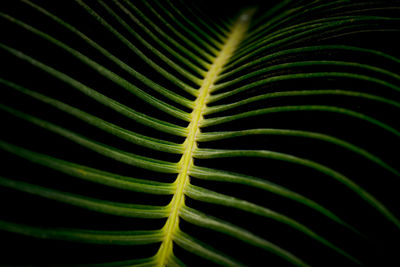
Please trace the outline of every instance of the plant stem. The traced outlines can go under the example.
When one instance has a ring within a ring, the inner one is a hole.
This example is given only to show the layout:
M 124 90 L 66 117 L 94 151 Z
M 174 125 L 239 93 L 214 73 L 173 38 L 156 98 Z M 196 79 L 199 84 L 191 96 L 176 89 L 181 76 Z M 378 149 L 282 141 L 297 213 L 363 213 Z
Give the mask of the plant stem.
M 233 26 L 230 34 L 220 52 L 214 60 L 200 86 L 194 108 L 191 114 L 191 121 L 188 126 L 188 134 L 184 144 L 184 149 L 183 154 L 179 162 L 179 173 L 174 183 L 176 184 L 176 190 L 172 199 L 169 204 L 170 214 L 163 228 L 164 238 L 159 250 L 156 256 L 157 266 L 165 266 L 168 262 L 169 258 L 173 256 L 173 243 L 174 235 L 179 231 L 179 214 L 181 209 L 185 204 L 184 189 L 190 182 L 189 174 L 193 164 L 193 154 L 197 147 L 197 136 L 200 132 L 201 123 L 204 119 L 203 115 L 206 109 L 210 93 L 223 67 L 228 61 L 232 54 L 243 39 L 248 28 L 251 15 L 255 12 L 251 9 L 244 11 L 239 17 Z

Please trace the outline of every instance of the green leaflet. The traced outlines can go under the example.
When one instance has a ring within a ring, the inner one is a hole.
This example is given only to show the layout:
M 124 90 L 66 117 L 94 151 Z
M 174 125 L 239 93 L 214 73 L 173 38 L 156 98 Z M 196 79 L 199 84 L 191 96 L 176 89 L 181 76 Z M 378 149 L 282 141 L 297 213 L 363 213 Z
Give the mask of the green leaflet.
M 314 169 L 320 172 L 337 180 L 347 186 L 380 212 L 391 221 L 400 229 L 400 221 L 381 203 L 377 200 L 370 194 L 362 188 L 340 173 L 339 173 L 328 167 L 313 161 L 307 159 L 301 158 L 288 154 L 280 153 L 272 151 L 242 150 L 228 151 L 230 150 L 207 150 L 199 150 L 195 156 L 200 158 L 204 157 L 208 158 L 229 157 L 264 157 L 264 158 L 288 162 L 301 165 L 310 168 Z
M 200 179 L 225 182 L 232 183 L 236 183 L 265 190 L 270 192 L 293 200 L 303 204 L 311 208 L 316 210 L 325 216 L 346 227 L 352 230 L 357 233 L 353 228 L 344 222 L 336 215 L 322 206 L 315 202 L 303 196 L 289 190 L 281 186 L 275 184 L 267 180 L 235 173 L 213 169 L 210 169 L 202 167 L 196 167 L 192 169 L 190 174 L 194 177 Z
M 151 26 L 155 31 L 173 45 L 182 53 L 186 54 L 188 58 L 189 58 L 196 61 L 197 62 L 202 66 L 207 69 L 209 67 L 209 63 L 208 63 L 203 59 L 189 50 L 178 42 L 172 38 L 171 38 L 162 30 L 155 24 L 149 19 L 137 8 L 130 2 L 126 0 L 123 1 L 138 14 L 138 16 Z M 125 7 L 123 11 L 129 12 Z M 119 6 L 123 7 L 123 6 L 119 4 Z M 138 24 L 141 25 L 143 24 Z
M 267 93 L 259 96 L 251 97 L 241 101 L 225 105 L 221 105 L 213 106 L 208 108 L 206 114 L 211 114 L 231 109 L 254 102 L 272 98 L 284 97 L 301 96 L 310 95 L 308 96 L 317 95 L 321 96 L 324 95 L 336 95 L 354 97 L 367 99 L 383 103 L 394 106 L 400 108 L 400 103 L 389 99 L 370 94 L 363 93 L 359 92 L 348 91 L 338 90 L 331 90 L 327 89 L 325 90 L 311 90 L 295 91 L 283 92 Z
M 84 197 L 68 193 L 33 185 L 27 183 L 14 181 L 0 177 L 0 185 L 6 187 L 32 194 L 62 202 L 103 213 L 105 213 L 120 216 L 144 218 L 162 218 L 167 216 L 168 212 L 165 207 L 161 207 L 141 205 L 136 205 L 121 203 L 111 202 Z
M 271 83 L 279 81 L 283 81 L 295 79 L 302 79 L 325 78 L 346 78 L 366 81 L 380 85 L 386 87 L 391 90 L 400 91 L 400 87 L 391 83 L 378 79 L 363 75 L 347 73 L 337 72 L 318 72 L 314 73 L 307 73 L 295 74 L 281 75 L 254 82 L 244 86 L 235 89 L 231 91 L 214 95 L 212 102 L 218 101 L 220 100 L 241 92 L 252 88 L 258 86 L 262 86 Z
M 292 227 L 317 240 L 323 244 L 333 249 L 359 264 L 359 262 L 346 253 L 335 246 L 325 239 L 303 225 L 302 225 L 294 220 L 283 215 L 246 201 L 214 192 L 203 188 L 197 187 L 191 185 L 186 192 L 189 197 L 195 199 L 202 201 L 225 206 L 232 207 L 239 209 L 262 216 L 273 219 L 286 224 Z
M 304 131 L 281 129 L 254 129 L 252 130 L 247 130 L 231 132 L 224 132 L 202 133 L 199 137 L 198 141 L 209 141 L 220 140 L 250 135 L 275 135 L 282 136 L 299 137 L 320 140 L 334 144 L 342 147 L 360 155 L 368 159 L 384 168 L 393 173 L 399 176 L 400 174 L 397 170 L 393 168 L 376 156 L 363 149 L 343 140 L 327 135 L 319 133 Z M 301 92 L 296 92 L 293 94 L 297 94 Z
M 1 141 L 0 142 L 0 148 L 3 150 L 35 163 L 42 165 L 78 178 L 113 187 L 128 190 L 153 194 L 172 194 L 174 190 L 174 186 L 166 183 L 162 183 L 118 175 L 113 173 L 103 171 L 76 164 L 43 154 L 38 153 Z
M 85 242 L 90 243 L 105 244 L 128 245 L 136 245 L 154 243 L 159 241 L 162 236 L 160 231 L 132 231 L 128 232 L 106 231 L 94 231 L 75 229 L 48 229 L 12 223 L 4 221 L 0 221 L 0 229 L 16 233 L 42 238 L 49 238 L 61 240 Z
M 109 71 L 99 64 L 93 61 L 79 52 L 65 45 L 59 41 L 36 29 L 28 26 L 26 24 L 12 18 L 12 17 L 1 15 L 13 22 L 38 35 L 64 49 L 83 62 L 102 74 L 103 75 L 117 84 L 131 92 L 145 101 L 149 103 L 155 107 L 160 109 L 167 113 L 173 114 L 175 116 L 186 120 L 190 117 L 182 111 L 164 102 L 162 102 L 152 97 L 135 86 L 129 83 L 128 81 Z
M 49 130 L 75 142 L 92 150 L 98 153 L 111 158 L 131 165 L 154 169 L 161 172 L 167 172 L 176 173 L 177 171 L 176 164 L 172 163 L 145 157 L 130 153 L 125 152 L 103 144 L 91 140 L 80 135 L 62 128 L 58 126 L 48 122 L 12 109 L 6 106 L 0 105 L 0 109 L 13 114 L 18 117 L 26 120 L 34 124 Z
M 333 51 L 337 50 L 342 51 L 349 51 L 360 52 L 369 56 L 372 55 L 378 56 L 387 59 L 396 63 L 400 63 L 400 60 L 397 58 L 382 52 L 370 49 L 368 49 L 343 45 L 322 45 L 320 46 L 312 46 L 297 48 L 289 49 L 273 53 L 254 60 L 250 62 L 226 72 L 220 76 L 220 80 L 224 79 L 237 72 L 244 70 L 261 63 L 271 61 L 282 56 L 290 55 L 298 53 L 323 51 L 325 50 L 329 51 L 329 50 Z
M 237 262 L 217 251 L 213 248 L 209 247 L 198 240 L 196 240 L 186 234 L 180 231 L 176 236 L 175 242 L 180 246 L 193 253 L 199 256 L 210 260 L 221 265 L 226 266 L 244 266 Z
M 30 5 L 38 11 L 49 17 L 69 30 L 73 32 L 94 48 L 99 51 L 105 56 L 109 58 L 116 64 L 151 88 L 170 99 L 184 106 L 188 107 L 192 107 L 193 104 L 189 101 L 181 96 L 174 93 L 162 87 L 158 84 L 152 81 L 145 76 L 141 74 L 118 58 L 114 56 L 108 51 L 95 42 L 77 29 L 76 28 L 50 13 L 44 9 L 26 0 L 23 1 Z
M 288 252 L 253 234 L 245 230 L 217 219 L 209 217 L 204 214 L 188 208 L 184 208 L 181 214 L 182 218 L 190 222 L 200 226 L 209 228 L 219 232 L 222 232 L 244 241 L 258 247 L 262 248 L 280 256 L 286 259 L 290 262 L 297 266 L 309 266 L 303 262 L 299 259 L 292 255 Z
M 184 83 L 160 67 L 148 58 L 128 40 L 123 36 L 94 11 L 87 5 L 81 1 L 76 0 L 86 11 L 103 25 L 107 29 L 111 32 L 122 42 L 127 46 L 134 52 L 144 59 L 150 64 L 158 71 L 168 78 L 173 82 L 180 84 L 181 88 L 186 91 L 190 93 L 194 94 L 195 90 L 188 85 L 189 84 Z M 176 65 L 161 53 L 156 52 L 158 56 L 169 64 L 172 64 L 173 66 L 179 73 L 195 83 L 200 83 L 199 79 L 190 74 L 183 69 Z
M 164 131 L 170 133 L 174 133 L 178 135 L 183 135 L 185 130 L 181 127 L 153 118 L 135 111 L 101 94 L 70 77 L 22 53 L 21 52 L 6 46 L 0 44 L 0 48 L 1 48 L 22 59 L 26 60 L 33 65 L 38 67 L 44 70 L 82 92 L 99 102 L 115 110 L 128 117 L 138 121 L 142 122 L 147 125 L 151 125 L 160 129 L 164 129 Z
M 359 119 L 375 125 L 399 137 L 400 137 L 400 132 L 394 128 L 380 121 L 363 114 L 348 109 L 329 106 L 312 106 L 305 105 L 301 106 L 284 106 L 269 108 L 261 109 L 253 111 L 245 112 L 227 117 L 212 118 L 204 122 L 202 126 L 205 127 L 221 124 L 236 120 L 254 116 L 279 112 L 308 111 L 312 111 L 331 112 L 341 114 Z
M 167 142 L 163 140 L 151 138 L 127 130 L 105 121 L 99 118 L 65 104 L 61 102 L 29 90 L 10 82 L 0 79 L 0 83 L 3 83 L 16 90 L 32 97 L 50 105 L 76 117 L 92 125 L 109 133 L 136 144 L 144 146 L 152 149 L 166 152 L 177 153 L 181 153 L 183 149 L 182 146 L 171 142 Z

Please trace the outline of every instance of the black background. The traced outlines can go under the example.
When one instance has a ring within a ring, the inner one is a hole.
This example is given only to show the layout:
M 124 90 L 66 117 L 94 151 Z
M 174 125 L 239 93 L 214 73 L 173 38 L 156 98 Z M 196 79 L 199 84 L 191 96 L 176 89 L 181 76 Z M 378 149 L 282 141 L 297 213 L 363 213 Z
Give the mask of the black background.
M 196 160 L 195 165 L 232 171 L 261 177 L 299 192 L 329 208 L 366 235 L 366 239 L 360 238 L 301 205 L 272 194 L 239 185 L 229 185 L 192 178 L 193 184 L 245 199 L 283 213 L 301 222 L 359 258 L 368 266 L 396 266 L 399 231 L 343 185 L 310 169 L 276 161 L 239 158 L 240 159 Z M 354 154 L 330 144 L 297 138 L 257 136 L 207 143 L 200 143 L 198 147 L 217 148 L 265 149 L 290 153 L 323 163 L 351 178 L 382 202 L 399 218 L 399 178 Z M 301 112 L 282 114 L 266 115 L 208 128 L 203 131 L 223 131 L 267 127 L 317 131 L 332 135 L 366 148 L 396 168 L 400 165 L 398 154 L 400 143 L 395 135 L 356 119 L 334 114 Z M 0 188 L 1 219 L 44 227 L 73 227 L 108 230 L 159 229 L 166 220 L 150 220 L 104 215 L 22 193 L 15 190 Z M 144 246 L 103 246 L 44 240 L 1 232 L 1 240 L 5 246 L 0 257 L 0 264 L 19 265 L 53 265 L 84 264 L 126 260 L 154 255 L 159 244 Z M 186 123 L 156 110 L 98 74 L 62 50 L 1 18 L 1 42 L 34 57 L 134 109 L 185 127 Z M 54 134 L 2 112 L 1 138 L 13 144 L 80 164 L 128 176 L 171 182 L 175 179 L 175 174 L 160 174 L 110 160 Z M 134 122 L 92 100 L 60 81 L 1 50 L 1 76 L 14 82 L 57 99 L 130 130 L 140 133 L 177 142 L 183 142 L 184 138 L 162 133 Z M 286 226 L 232 209 L 202 203 L 188 198 L 187 204 L 211 215 L 232 222 L 285 248 L 314 266 L 347 266 L 350 262 L 325 247 Z M 162 205 L 170 202 L 170 196 L 152 196 L 116 189 L 79 180 L 35 164 L 2 151 L 1 175 L 7 177 L 82 195 L 113 201 Z M 139 147 L 100 131 L 56 109 L 2 86 L 0 99 L 1 103 L 59 125 L 95 140 L 137 154 L 174 162 L 179 161 L 179 155 L 172 155 Z M 139 71 L 171 90 L 180 92 L 178 88 L 155 72 L 91 18 L 75 3 L 68 1 L 35 1 L 72 24 Z M 15 1 L 2 1 L 1 10 L 48 33 L 94 59 L 141 88 L 146 87 L 108 61 L 75 36 L 23 4 Z M 274 99 L 255 103 L 232 111 L 237 113 L 259 107 L 304 104 L 334 105 L 359 111 L 378 119 L 400 130 L 398 109 L 370 101 L 343 97 L 317 97 Z M 212 246 L 251 266 L 286 266 L 280 258 L 221 234 L 202 229 L 182 220 L 181 229 L 204 242 L 212 238 Z M 268 90 L 316 89 L 322 86 L 375 93 L 393 99 L 399 99 L 399 94 L 373 84 L 344 79 L 295 81 L 272 84 L 223 101 L 219 104 L 259 94 Z M 295 44 L 297 46 L 316 44 L 345 44 L 374 49 L 399 57 L 397 32 L 361 32 L 333 38 L 316 38 Z M 362 54 L 328 51 L 278 59 L 280 63 L 309 59 L 354 60 L 361 63 L 366 62 L 398 73 L 399 65 L 377 58 L 366 59 Z M 216 19 L 234 14 L 242 2 L 212 1 L 196 1 L 205 12 Z M 210 264 L 176 246 L 173 252 L 190 266 L 205 266 Z M 396 10 L 384 9 L 381 14 L 396 16 Z M 93 0 L 87 2 L 97 10 L 102 10 Z M 334 16 L 327 11 L 313 16 Z M 245 1 L 246 5 L 255 5 L 258 1 Z M 148 51 L 143 45 L 138 44 L 139 50 Z M 166 63 L 159 63 L 167 69 L 173 71 Z M 259 12 L 269 7 L 265 2 Z M 309 71 L 294 68 L 293 72 Z

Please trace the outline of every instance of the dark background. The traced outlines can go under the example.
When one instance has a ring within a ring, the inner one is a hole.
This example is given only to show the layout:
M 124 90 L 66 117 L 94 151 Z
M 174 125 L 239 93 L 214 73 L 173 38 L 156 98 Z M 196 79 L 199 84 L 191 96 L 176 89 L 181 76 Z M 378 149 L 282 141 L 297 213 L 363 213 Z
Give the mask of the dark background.
M 195 165 L 228 170 L 264 178 L 300 193 L 329 208 L 365 234 L 366 238 L 359 237 L 303 206 L 266 192 L 242 186 L 192 179 L 193 184 L 245 199 L 283 213 L 299 221 L 359 258 L 368 266 L 394 266 L 397 259 L 399 231 L 347 188 L 330 178 L 303 167 L 270 160 L 239 158 L 238 159 L 196 160 Z M 399 218 L 399 178 L 359 156 L 330 144 L 302 139 L 272 136 L 258 136 L 199 144 L 200 147 L 215 148 L 265 149 L 289 153 L 323 163 L 351 178 L 382 202 Z M 364 148 L 380 157 L 394 167 L 400 166 L 398 154 L 400 143 L 397 136 L 359 120 L 335 114 L 300 112 L 259 116 L 209 128 L 203 131 L 217 131 L 259 128 L 283 128 L 316 131 L 338 137 Z M 0 219 L 44 227 L 73 227 L 108 230 L 159 229 L 166 220 L 150 220 L 104 215 L 0 187 Z M 60 265 L 97 263 L 126 260 L 154 255 L 160 245 L 138 246 L 107 246 L 44 240 L 1 232 L 1 238 L 5 247 L 0 256 L 0 265 Z M 156 110 L 150 106 L 101 76 L 59 48 L 1 18 L 1 42 L 25 53 L 59 70 L 134 109 L 155 117 L 186 127 L 186 123 Z M 172 182 L 176 175 L 157 173 L 110 160 L 48 131 L 2 112 L 1 139 L 28 149 L 84 165 L 132 177 Z M 1 77 L 69 104 L 132 131 L 177 142 L 183 142 L 184 138 L 166 134 L 139 124 L 105 107 L 60 81 L 1 50 Z M 277 244 L 315 266 L 348 266 L 348 261 L 325 247 L 286 226 L 233 209 L 214 206 L 187 199 L 187 205 L 236 224 Z M 1 176 L 100 199 L 130 203 L 165 205 L 170 201 L 170 196 L 156 196 L 125 191 L 83 181 L 35 164 L 2 151 Z M 49 121 L 99 142 L 141 155 L 174 162 L 178 161 L 180 156 L 157 152 L 122 141 L 56 109 L 1 85 L 0 103 Z M 190 98 L 173 84 L 155 72 L 133 53 L 71 1 L 35 1 L 79 29 L 137 70 L 167 88 Z M 48 33 L 97 61 L 139 87 L 146 89 L 144 85 L 121 70 L 68 31 L 24 4 L 14 1 L 2 1 L 0 10 Z M 307 104 L 334 105 L 365 113 L 400 130 L 398 109 L 374 102 L 346 97 L 316 97 L 275 99 L 259 102 L 222 114 L 227 115 L 260 107 Z M 280 258 L 221 234 L 202 229 L 182 220 L 181 229 L 206 243 L 212 237 L 212 246 L 249 265 L 286 266 Z M 345 79 L 318 79 L 310 81 L 295 81 L 272 84 L 228 99 L 216 104 L 221 104 L 271 91 L 297 89 L 339 88 L 374 93 L 393 99 L 399 99 L 399 94 L 373 84 Z M 399 39 L 394 37 L 398 32 L 360 32 L 349 35 L 299 40 L 293 47 L 321 44 L 346 44 L 379 50 L 398 57 Z M 319 53 L 299 54 L 264 65 L 310 59 L 345 60 L 366 63 L 398 73 L 399 65 L 377 58 L 368 59 L 362 54 L 328 51 Z M 215 21 L 227 16 L 233 16 L 244 2 L 212 1 L 197 1 L 199 7 Z M 175 245 L 174 253 L 190 266 L 207 266 L 206 262 Z M 397 10 L 390 8 L 397 2 L 388 2 L 385 9 L 362 12 L 398 16 Z M 108 19 L 107 15 L 95 1 L 86 2 Z M 319 14 L 311 14 L 309 18 L 335 15 L 327 10 Z M 128 37 L 140 50 L 148 51 L 144 45 L 140 45 L 133 37 Z M 322 70 L 321 69 L 291 69 L 287 73 Z M 261 4 L 258 15 L 268 8 L 270 2 Z M 149 54 L 157 62 L 171 72 L 175 71 Z M 245 1 L 246 5 L 260 4 L 260 1 Z M 184 4 L 178 0 L 175 5 L 185 10 Z M 326 71 L 345 71 L 328 67 Z M 273 49 L 291 48 L 291 44 Z M 398 29 L 398 24 L 384 26 Z M 340 9 L 336 15 L 345 15 Z M 141 8 L 142 2 L 134 2 Z M 164 52 L 161 46 L 152 44 Z M 164 25 L 159 26 L 168 31 Z M 150 18 L 157 20 L 149 13 Z

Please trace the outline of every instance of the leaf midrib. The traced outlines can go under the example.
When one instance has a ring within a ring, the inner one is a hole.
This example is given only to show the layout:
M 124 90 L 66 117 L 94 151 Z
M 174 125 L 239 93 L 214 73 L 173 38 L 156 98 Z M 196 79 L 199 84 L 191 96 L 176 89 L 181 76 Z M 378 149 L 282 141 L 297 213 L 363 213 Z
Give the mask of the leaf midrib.
M 173 197 L 169 205 L 170 213 L 166 223 L 163 228 L 164 238 L 156 257 L 157 266 L 165 266 L 169 259 L 173 254 L 172 248 L 173 244 L 174 234 L 178 233 L 179 227 L 179 214 L 181 210 L 185 205 L 185 200 L 184 191 L 186 187 L 190 182 L 189 173 L 193 165 L 193 155 L 197 147 L 197 136 L 200 131 L 200 127 L 201 123 L 204 119 L 203 115 L 206 109 L 211 90 L 217 80 L 218 76 L 236 48 L 243 39 L 248 27 L 251 15 L 254 13 L 254 9 L 247 9 L 241 14 L 233 26 L 229 35 L 225 43 L 222 48 L 214 59 L 212 64 L 206 75 L 202 81 L 201 86 L 198 91 L 198 95 L 191 116 L 191 120 L 187 128 L 188 134 L 184 143 L 184 149 L 183 154 L 178 164 L 179 168 L 179 172 L 175 181 L 176 189 Z

